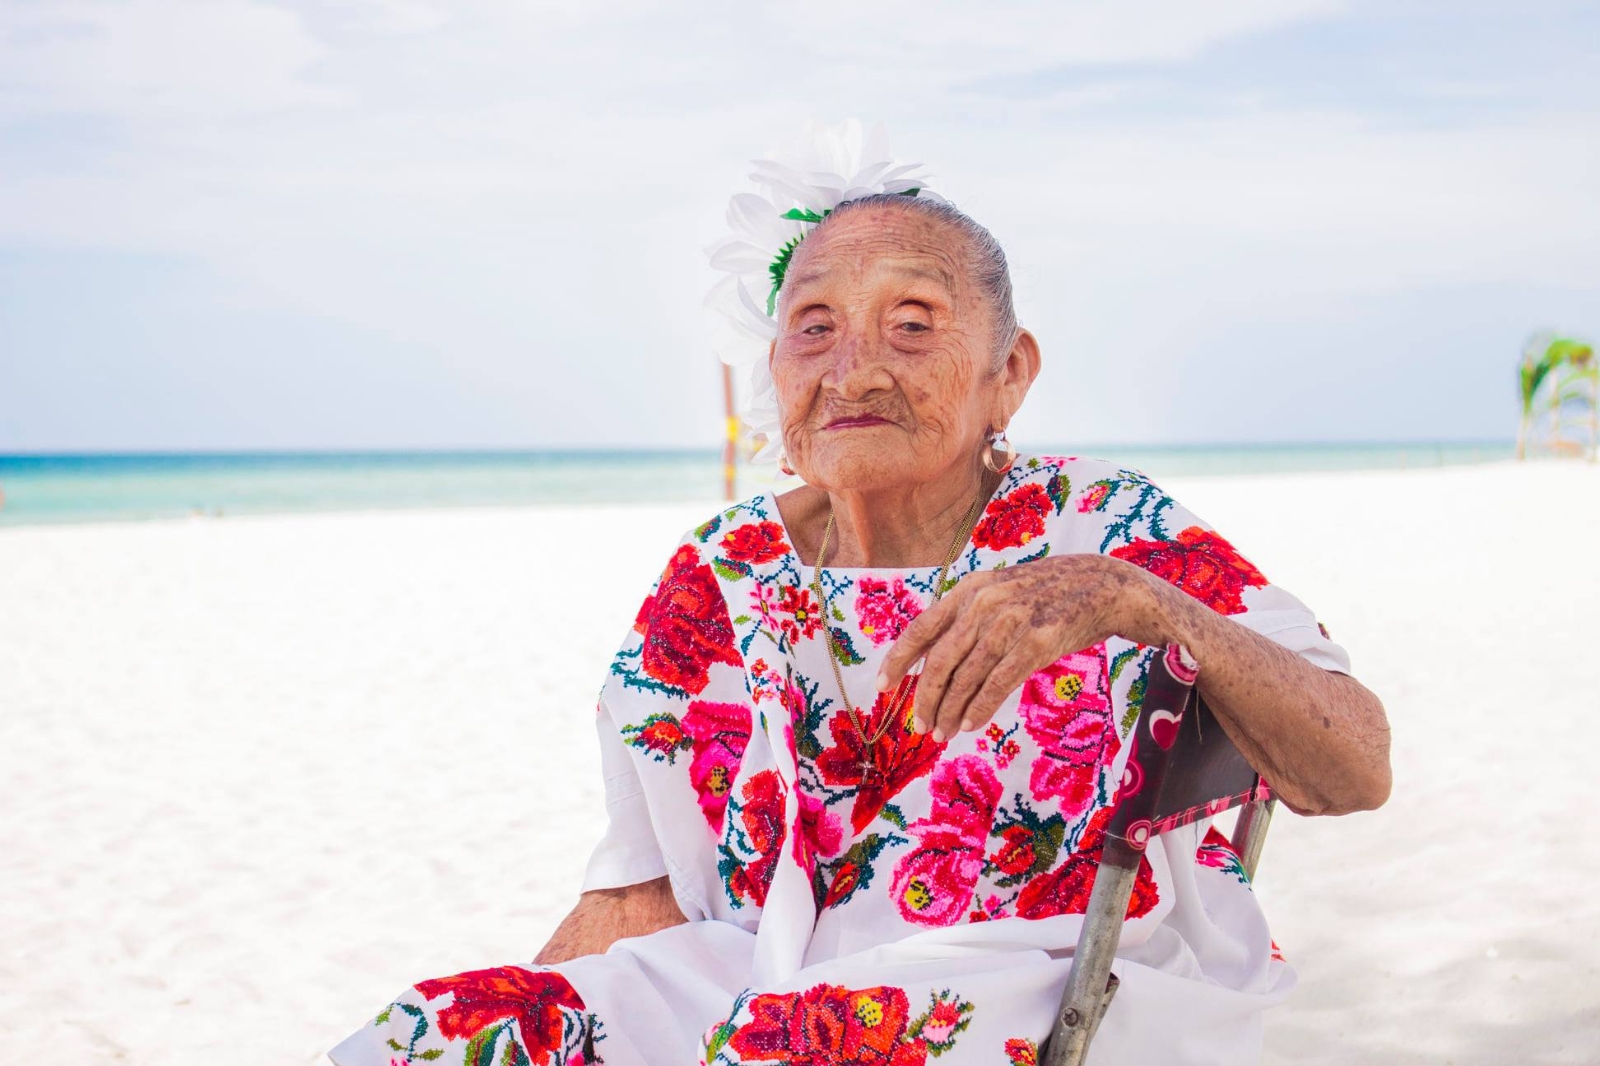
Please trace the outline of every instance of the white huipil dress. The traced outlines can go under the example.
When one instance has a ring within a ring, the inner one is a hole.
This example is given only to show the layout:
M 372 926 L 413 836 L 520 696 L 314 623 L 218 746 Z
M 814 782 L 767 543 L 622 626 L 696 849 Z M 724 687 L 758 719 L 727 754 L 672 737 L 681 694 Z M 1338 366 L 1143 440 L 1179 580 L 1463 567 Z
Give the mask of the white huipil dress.
M 825 619 L 770 495 L 732 506 L 682 538 L 609 670 L 597 716 L 610 826 L 587 866 L 585 892 L 667 877 L 688 922 L 552 967 L 516 964 L 417 983 L 329 1054 L 341 1066 L 418 1063 L 809 1064 L 1031 1063 L 1050 1026 L 1063 987 L 1152 650 L 1118 638 L 1059 659 L 1011 694 L 986 728 L 937 742 L 909 731 L 908 702 L 869 752 L 842 706 L 823 626 L 837 637 L 844 681 L 870 735 L 889 712 L 890 697 L 875 694 L 877 668 L 899 631 L 929 602 L 938 567 L 824 569 Z M 1241 1063 L 1259 1058 L 1262 1014 L 1294 985 L 1234 855 L 1204 821 L 1164 833 L 1146 851 L 1114 967 L 1122 984 L 1091 1048 L 1091 1063 Z M 1225 540 L 1138 473 L 1093 459 L 1021 458 L 997 487 L 950 577 L 1076 552 L 1108 553 L 1149 569 L 1239 622 L 1327 669 L 1348 673 L 1348 659 L 1301 602 L 1270 583 Z

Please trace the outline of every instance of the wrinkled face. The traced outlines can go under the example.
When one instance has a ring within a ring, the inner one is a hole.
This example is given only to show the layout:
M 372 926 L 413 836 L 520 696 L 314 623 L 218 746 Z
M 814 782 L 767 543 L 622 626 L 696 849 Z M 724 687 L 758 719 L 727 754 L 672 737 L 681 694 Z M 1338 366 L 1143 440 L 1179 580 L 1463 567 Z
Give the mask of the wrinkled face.
M 939 220 L 891 208 L 867 208 L 840 217 L 804 240 L 789 267 L 778 305 L 778 335 L 770 358 L 789 464 L 809 483 L 827 489 L 863 490 L 933 480 L 976 462 L 985 427 L 1004 425 L 1012 413 L 995 368 L 991 309 L 971 276 L 964 237 Z

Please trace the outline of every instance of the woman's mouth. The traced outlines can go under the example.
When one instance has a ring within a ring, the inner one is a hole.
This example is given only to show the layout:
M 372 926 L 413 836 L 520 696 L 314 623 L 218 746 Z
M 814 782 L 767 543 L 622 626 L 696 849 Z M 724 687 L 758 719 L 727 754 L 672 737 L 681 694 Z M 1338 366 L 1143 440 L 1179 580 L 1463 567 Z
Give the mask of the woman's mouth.
M 888 419 L 872 415 L 856 415 L 836 419 L 826 424 L 824 428 L 830 430 L 857 428 L 891 424 Z

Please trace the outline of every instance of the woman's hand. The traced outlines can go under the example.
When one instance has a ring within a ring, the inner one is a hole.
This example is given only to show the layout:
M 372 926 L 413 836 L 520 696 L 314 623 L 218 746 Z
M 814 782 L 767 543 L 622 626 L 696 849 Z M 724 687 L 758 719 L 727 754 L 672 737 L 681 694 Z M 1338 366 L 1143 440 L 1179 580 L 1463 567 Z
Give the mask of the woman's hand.
M 1101 555 L 1077 554 L 1046 558 L 997 570 L 970 575 L 908 626 L 890 650 L 879 677 L 879 690 L 893 688 L 918 659 L 926 658 L 914 698 L 915 729 L 942 740 L 962 729 L 978 729 L 988 722 L 1004 700 L 1032 674 L 1065 655 L 1097 644 L 1113 635 L 1137 637 L 1121 630 L 1133 619 L 1132 602 L 1149 579 L 1144 572 L 1126 562 Z
M 885 659 L 879 689 L 892 688 L 919 658 L 927 657 L 914 700 L 915 728 L 942 740 L 962 729 L 979 729 L 1031 674 L 1069 653 L 1091 647 L 1114 635 L 1148 646 L 1181 642 L 1201 664 L 1200 689 L 1224 729 L 1253 768 L 1270 780 L 1274 792 L 1297 814 L 1340 814 L 1382 806 L 1390 792 L 1389 727 L 1381 701 L 1352 677 L 1322 669 L 1130 563 L 1100 555 L 1066 555 L 969 576 L 908 626 Z

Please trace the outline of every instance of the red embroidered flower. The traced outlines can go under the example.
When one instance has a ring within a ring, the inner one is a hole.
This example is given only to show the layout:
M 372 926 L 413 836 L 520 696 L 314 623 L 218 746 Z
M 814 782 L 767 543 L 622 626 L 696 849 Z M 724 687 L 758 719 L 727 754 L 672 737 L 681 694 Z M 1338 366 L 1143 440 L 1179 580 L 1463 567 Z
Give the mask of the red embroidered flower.
M 834 906 L 851 894 L 860 882 L 861 866 L 848 858 L 841 861 L 835 870 L 831 881 L 827 889 L 821 906 L 825 909 Z
M 736 1029 L 728 1044 L 742 1059 L 782 1062 L 794 1066 L 920 1066 L 927 1061 L 927 1046 L 921 1039 L 905 1040 L 910 1006 L 902 989 L 884 986 L 858 990 L 822 983 L 802 993 L 766 994 L 755 996 L 749 1003 L 750 1020 Z
M 659 761 L 674 762 L 678 752 L 689 749 L 690 743 L 676 717 L 669 712 L 657 712 L 649 715 L 643 723 L 622 727 L 621 731 L 629 745 L 647 752 Z
M 729 792 L 737 774 L 752 732 L 752 714 L 749 708 L 741 704 L 694 701 L 689 704 L 682 723 L 693 751 L 689 774 L 705 818 L 713 830 L 720 830 Z
M 1017 915 L 1028 919 L 1039 919 L 1063 914 L 1086 913 L 1104 844 L 1104 829 L 1110 818 L 1112 808 L 1106 807 L 1096 812 L 1085 829 L 1077 850 L 1057 869 L 1034 878 L 1022 890 L 1017 899 Z M 1125 918 L 1136 918 L 1149 913 L 1159 901 L 1159 893 L 1149 861 L 1141 855 Z
M 1037 1066 L 1037 1047 L 1033 1040 L 1022 1038 L 1012 1038 L 1005 1041 L 1004 1050 L 1011 1066 Z
M 735 898 L 747 898 L 759 906 L 763 906 L 773 878 L 787 828 L 785 820 L 785 791 L 783 783 L 775 770 L 761 770 L 746 781 L 741 791 L 740 820 L 749 849 L 757 852 L 757 857 L 728 871 L 728 885 Z
M 1131 562 L 1164 579 L 1222 614 L 1238 614 L 1246 610 L 1240 597 L 1244 588 L 1261 588 L 1268 580 L 1224 538 L 1196 525 L 1182 530 L 1172 541 L 1137 540 L 1111 551 L 1111 556 Z
M 423 981 L 414 987 L 429 1000 L 453 992 L 453 1002 L 437 1011 L 439 1030 L 446 1039 L 469 1038 L 505 1018 L 515 1019 L 524 1049 L 530 1061 L 541 1062 L 561 1049 L 564 1026 L 563 1010 L 583 1010 L 584 1003 L 564 977 L 553 971 L 530 971 L 516 966 L 466 972 L 446 978 Z
M 694 695 L 702 691 L 708 683 L 708 668 L 714 661 L 736 666 L 742 663 L 734 647 L 734 634 L 722 594 L 711 568 L 701 562 L 693 545 L 681 545 L 674 554 L 653 595 L 647 598 L 636 617 L 634 629 L 644 637 L 641 655 L 643 671 L 651 677 Z
M 853 787 L 857 789 L 851 812 L 852 829 L 859 834 L 876 817 L 886 804 L 910 782 L 930 771 L 945 746 L 945 742 L 934 742 L 929 733 L 915 734 L 910 729 L 915 680 L 912 690 L 900 712 L 902 721 L 890 727 L 871 749 L 870 771 L 863 782 L 862 763 L 865 746 L 848 713 L 842 710 L 829 719 L 828 726 L 834 743 L 823 750 L 816 760 L 816 765 L 825 782 L 836 787 Z M 869 737 L 888 710 L 893 692 L 878 694 L 871 714 L 864 716 L 862 726 Z
M 1033 844 L 1034 832 L 1025 825 L 1014 824 L 1001 831 L 1001 846 L 991 858 L 991 862 L 1003 875 L 1014 876 L 1028 871 L 1037 860 Z
M 1045 532 L 1045 516 L 1056 509 L 1044 488 L 1037 483 L 1029 482 L 1006 495 L 989 503 L 984 516 L 975 528 L 973 541 L 976 546 L 996 550 L 1022 546 Z
M 877 645 L 897 639 L 908 625 L 922 610 L 922 603 L 905 585 L 903 578 L 897 576 L 890 582 L 864 575 L 858 582 L 858 593 L 855 606 L 861 631 Z
M 758 523 L 749 523 L 730 530 L 722 536 L 721 545 L 723 555 L 728 559 L 753 564 L 759 564 L 771 561 L 789 551 L 789 545 L 784 541 L 782 528 L 777 522 L 762 521 Z
M 781 587 L 777 609 L 790 617 L 777 620 L 791 645 L 803 638 L 810 639 L 823 622 L 821 607 L 813 601 L 809 589 L 788 585 Z

